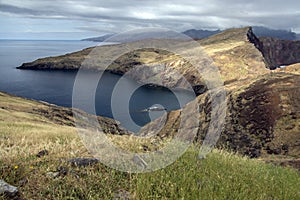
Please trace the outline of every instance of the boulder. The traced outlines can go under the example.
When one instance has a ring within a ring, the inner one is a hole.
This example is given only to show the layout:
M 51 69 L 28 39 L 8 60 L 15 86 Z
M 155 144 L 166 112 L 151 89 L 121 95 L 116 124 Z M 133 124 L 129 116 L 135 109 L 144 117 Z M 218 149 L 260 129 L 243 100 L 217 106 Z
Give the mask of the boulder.
M 17 187 L 11 185 L 7 183 L 3 180 L 0 180 L 0 195 L 4 195 L 11 198 L 11 197 L 15 197 L 18 193 L 18 191 Z

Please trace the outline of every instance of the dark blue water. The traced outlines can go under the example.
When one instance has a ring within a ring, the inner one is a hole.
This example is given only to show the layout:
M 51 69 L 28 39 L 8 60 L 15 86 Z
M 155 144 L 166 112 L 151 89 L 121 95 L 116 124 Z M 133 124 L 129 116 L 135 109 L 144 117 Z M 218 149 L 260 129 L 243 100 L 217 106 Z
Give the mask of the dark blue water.
M 62 106 L 72 107 L 72 94 L 74 82 L 77 72 L 75 71 L 48 71 L 26 70 L 19 70 L 15 68 L 25 62 L 29 62 L 41 57 L 54 56 L 71 52 L 95 45 L 95 43 L 86 41 L 8 41 L 0 40 L 0 91 L 2 91 L 31 99 L 40 100 Z M 95 101 L 96 111 L 98 115 L 114 118 L 119 121 L 126 128 L 133 131 L 138 131 L 140 127 L 162 115 L 165 111 L 153 112 L 140 112 L 143 110 L 154 105 L 159 105 L 169 110 L 177 109 L 194 98 L 193 94 L 185 92 L 176 92 L 177 98 L 174 93 L 167 89 L 159 88 L 151 88 L 140 85 L 134 81 L 129 79 L 122 80 L 122 91 L 115 91 L 116 93 L 112 100 L 112 93 L 121 76 L 109 73 L 104 73 L 98 84 Z M 92 79 L 97 78 L 97 74 L 90 72 L 86 72 L 86 84 Z M 133 93 L 129 100 L 124 99 L 127 93 Z M 83 99 L 81 108 L 85 108 L 85 102 Z M 112 109 L 112 102 L 115 102 L 114 109 Z M 180 98 L 181 106 L 178 100 L 178 95 Z

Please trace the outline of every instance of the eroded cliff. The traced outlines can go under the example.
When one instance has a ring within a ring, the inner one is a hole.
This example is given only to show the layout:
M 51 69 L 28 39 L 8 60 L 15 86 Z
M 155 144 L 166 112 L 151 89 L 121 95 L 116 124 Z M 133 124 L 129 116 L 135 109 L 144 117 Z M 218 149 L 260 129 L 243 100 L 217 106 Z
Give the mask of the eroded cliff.
M 250 42 L 254 44 L 257 49 L 261 52 L 263 56 L 265 61 L 266 67 L 272 70 L 277 68 L 283 66 L 294 64 L 300 62 L 300 41 L 282 40 L 276 38 L 268 37 L 261 37 L 259 38 L 255 36 L 251 28 L 250 28 L 247 34 L 248 37 Z

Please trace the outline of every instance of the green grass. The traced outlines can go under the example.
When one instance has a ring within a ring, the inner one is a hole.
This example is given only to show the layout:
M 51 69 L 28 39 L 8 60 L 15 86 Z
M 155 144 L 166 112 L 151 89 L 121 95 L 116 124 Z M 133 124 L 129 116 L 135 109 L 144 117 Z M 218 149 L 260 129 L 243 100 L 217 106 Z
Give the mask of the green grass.
M 205 160 L 197 160 L 198 147 L 191 147 L 180 159 L 171 165 L 163 169 L 153 172 L 141 174 L 133 174 L 121 172 L 111 169 L 101 164 L 84 168 L 72 167 L 61 159 L 57 158 L 51 154 L 43 158 L 38 158 L 33 155 L 24 156 L 5 162 L 6 159 L 2 159 L 0 163 L 0 177 L 6 181 L 19 187 L 22 196 L 27 199 L 112 199 L 120 189 L 130 192 L 133 199 L 263 199 L 300 199 L 300 178 L 299 173 L 295 169 L 278 167 L 255 160 L 251 160 L 247 158 L 221 151 L 215 149 Z M 56 178 L 47 177 L 46 173 L 50 171 L 55 171 L 60 167 L 64 167 L 68 169 L 68 175 Z M 25 179 L 26 183 L 22 185 Z
M 139 175 L 137 179 L 136 191 L 138 199 L 263 199 L 300 199 L 300 180 L 299 173 L 291 169 L 286 169 L 267 164 L 262 163 L 256 160 L 252 160 L 224 152 L 216 151 L 208 155 L 207 159 L 199 160 L 197 158 L 198 153 L 197 148 L 193 147 L 182 158 L 172 165 L 164 169 L 151 173 Z

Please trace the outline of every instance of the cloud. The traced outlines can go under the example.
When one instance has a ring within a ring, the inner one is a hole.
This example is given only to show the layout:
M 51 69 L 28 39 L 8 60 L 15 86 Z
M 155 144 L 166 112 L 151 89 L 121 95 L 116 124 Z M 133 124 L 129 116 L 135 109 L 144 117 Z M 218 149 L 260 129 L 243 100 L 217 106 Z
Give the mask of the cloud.
M 236 27 L 252 25 L 260 25 L 274 28 L 278 28 L 300 30 L 300 1 L 296 0 L 287 0 L 283 1 L 275 0 L 254 0 L 250 1 L 234 0 L 228 0 L 224 1 L 218 0 L 207 0 L 197 1 L 193 0 L 177 1 L 166 0 L 162 1 L 156 0 L 129 0 L 125 1 L 107 0 L 92 0 L 88 1 L 80 0 L 70 0 L 66 1 L 52 0 L 37 1 L 27 0 L 11 0 L 6 2 L 0 1 L 0 12 L 2 16 L 13 17 L 32 18 L 38 20 L 43 20 L 52 19 L 59 20 L 64 19 L 73 24 L 73 28 L 84 31 L 117 32 L 123 31 L 134 28 L 145 27 L 162 27 L 180 31 L 190 28 L 223 29 L 231 27 Z

